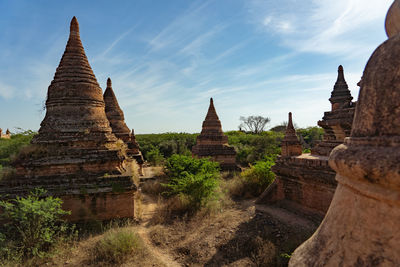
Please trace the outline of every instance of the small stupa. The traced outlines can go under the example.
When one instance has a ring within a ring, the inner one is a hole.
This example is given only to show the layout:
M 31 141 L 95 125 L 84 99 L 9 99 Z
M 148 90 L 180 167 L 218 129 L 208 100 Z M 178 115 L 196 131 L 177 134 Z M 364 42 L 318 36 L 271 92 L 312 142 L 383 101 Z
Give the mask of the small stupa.
M 132 164 L 113 133 L 105 112 L 105 106 L 102 91 L 90 66 L 80 39 L 78 20 L 74 16 L 70 25 L 70 35 L 63 55 L 48 90 L 46 104 L 46 114 L 41 124 L 38 134 L 33 138 L 31 146 L 18 156 L 15 162 L 17 177 L 7 187 L 10 195 L 19 195 L 29 191 L 34 188 L 41 187 L 47 190 L 49 195 L 62 197 L 64 209 L 71 210 L 70 220 L 101 219 L 109 219 L 119 217 L 133 217 L 133 195 L 136 189 L 131 177 L 128 173 Z
M 117 99 L 114 92 L 112 88 L 112 83 L 110 77 L 107 80 L 107 85 L 106 89 L 104 93 L 105 109 L 106 115 L 110 123 L 112 129 L 112 133 L 118 138 L 122 140 L 127 146 L 127 155 L 135 159 L 139 166 L 139 173 L 143 176 L 143 166 L 144 160 L 142 154 L 140 150 L 134 134 L 134 130 L 130 131 L 125 122 L 124 114 L 118 103 Z
M 282 140 L 281 149 L 281 156 L 286 157 L 297 156 L 302 154 L 302 146 L 296 134 L 295 128 L 294 128 L 292 120 L 292 114 L 293 113 L 289 112 L 288 119 L 288 124 L 285 133 L 284 139 Z
M 322 223 L 312 237 L 295 250 L 290 259 L 289 266 L 399 266 L 400 260 L 400 110 L 400 28 L 396 26 L 400 20 L 400 1 L 396 0 L 392 5 L 386 19 L 386 29 L 389 39 L 379 46 L 372 54 L 364 70 L 351 136 L 345 139 L 344 143 L 333 150 L 330 155 L 329 164 L 337 173 L 336 178 L 338 185 L 328 211 Z
M 210 105 L 205 119 L 202 125 L 202 130 L 199 136 L 197 136 L 196 145 L 192 149 L 192 153 L 193 155 L 201 158 L 206 157 L 211 157 L 215 161 L 220 163 L 221 170 L 232 171 L 239 169 L 236 163 L 236 152 L 233 147 L 228 145 L 228 137 L 223 133 L 221 123 L 216 112 L 212 98 L 210 98 Z

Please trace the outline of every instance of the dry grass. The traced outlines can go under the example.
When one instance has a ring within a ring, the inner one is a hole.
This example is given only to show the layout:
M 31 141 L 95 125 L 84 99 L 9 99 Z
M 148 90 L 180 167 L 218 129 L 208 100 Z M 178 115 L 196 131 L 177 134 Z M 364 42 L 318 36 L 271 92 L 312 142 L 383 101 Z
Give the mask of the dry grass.
M 163 184 L 161 183 L 165 183 L 161 180 L 149 180 L 151 181 L 146 181 L 141 187 L 142 192 L 152 196 L 159 196 L 165 191 L 165 187 L 161 185 Z
M 112 264 L 121 264 L 129 258 L 135 258 L 138 262 L 145 257 L 145 248 L 143 242 L 137 234 L 130 229 L 126 228 L 121 228 L 117 229 L 113 229 L 109 231 L 99 240 L 95 244 L 89 251 L 89 264 L 97 266 L 108 266 Z
M 131 160 L 133 161 L 129 162 L 129 175 L 131 175 L 133 181 L 136 186 L 139 187 L 140 182 L 140 178 L 139 169 L 140 168 L 136 160 Z
M 135 194 L 135 198 L 134 202 L 135 208 L 134 206 L 135 219 L 140 220 L 138 221 L 142 220 L 143 214 L 143 196 L 141 190 L 138 190 Z

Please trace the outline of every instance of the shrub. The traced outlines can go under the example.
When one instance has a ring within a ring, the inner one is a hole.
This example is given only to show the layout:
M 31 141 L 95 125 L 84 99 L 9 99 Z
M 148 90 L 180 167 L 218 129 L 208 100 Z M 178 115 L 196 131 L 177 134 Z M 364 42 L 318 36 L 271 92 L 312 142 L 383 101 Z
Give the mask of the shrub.
M 48 197 L 44 197 L 46 191 L 42 189 L 37 189 L 24 198 L 18 196 L 15 200 L 3 201 L 0 202 L 0 206 L 4 212 L 0 216 L 0 221 L 5 222 L 0 228 L 0 241 L 1 249 L 0 253 L 3 258 L 16 258 L 20 257 L 43 256 L 56 242 L 65 237 L 67 233 L 70 229 L 61 217 L 70 213 L 61 209 L 62 201 L 58 198 Z
M 11 157 L 16 155 L 17 154 L 18 154 L 21 149 L 29 144 L 33 137 L 36 133 L 32 131 L 28 130 L 29 131 L 25 131 L 15 134 L 11 135 L 11 139 L 0 139 L 0 164 L 4 166 L 6 166 L 10 165 L 11 159 Z
M 90 252 L 92 261 L 92 263 L 120 264 L 127 260 L 130 255 L 138 256 L 143 253 L 144 247 L 142 240 L 137 236 L 137 234 L 128 229 L 118 228 L 120 229 L 113 229 L 107 232 L 101 240 L 97 241 L 95 245 Z
M 151 150 L 146 153 L 146 157 L 149 162 L 154 166 L 161 165 L 164 161 L 164 156 L 163 156 L 158 148 L 152 148 Z
M 166 165 L 167 175 L 169 176 L 168 183 L 164 185 L 170 190 L 166 192 L 169 195 L 178 195 L 188 200 L 190 207 L 196 210 L 203 206 L 213 197 L 218 186 L 219 170 L 219 165 L 217 162 L 213 162 L 206 158 L 200 159 L 193 158 L 189 156 L 179 155 L 173 155 L 167 160 Z
M 255 165 L 253 165 L 248 169 L 242 172 L 241 176 L 243 179 L 246 187 L 250 194 L 254 196 L 258 196 L 273 182 L 275 178 L 275 174 L 271 171 L 271 167 L 275 164 L 275 157 L 265 157 L 265 159 L 261 161 L 257 161 Z

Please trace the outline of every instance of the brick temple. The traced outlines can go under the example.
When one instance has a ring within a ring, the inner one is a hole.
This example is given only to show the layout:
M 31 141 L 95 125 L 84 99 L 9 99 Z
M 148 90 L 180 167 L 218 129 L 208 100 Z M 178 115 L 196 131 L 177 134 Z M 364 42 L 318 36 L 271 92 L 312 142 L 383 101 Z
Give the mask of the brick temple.
M 140 150 L 134 134 L 134 130 L 130 131 L 128 127 L 125 122 L 124 114 L 118 103 L 117 99 L 114 92 L 112 88 L 112 83 L 110 77 L 107 80 L 107 85 L 106 89 L 104 93 L 105 109 L 106 115 L 110 123 L 111 129 L 112 127 L 112 132 L 117 138 L 122 140 L 127 146 L 127 152 L 128 156 L 134 159 L 138 163 L 139 167 L 139 173 L 143 176 L 143 166 L 144 160 L 142 154 Z
M 328 156 L 334 147 L 344 142 L 344 138 L 350 135 L 352 122 L 356 103 L 351 102 L 352 98 L 344 77 L 343 67 L 339 65 L 338 72 L 338 76 L 329 100 L 332 105 L 331 111 L 325 113 L 323 118 L 317 124 L 324 128 L 325 133 L 321 142 L 309 153 L 302 153 L 302 148 L 295 131 L 292 120 L 292 114 L 289 112 L 289 119 L 287 128 L 281 146 L 281 153 L 272 169 L 276 176 L 275 180 L 258 199 L 256 203 L 278 206 L 302 215 L 305 215 L 318 223 L 327 212 L 337 185 L 335 178 L 336 172 L 328 165 Z
M 238 170 L 238 167 L 236 163 L 236 152 L 233 147 L 228 145 L 228 137 L 223 133 L 221 123 L 216 112 L 212 98 L 210 98 L 210 105 L 205 119 L 202 125 L 202 130 L 196 141 L 196 145 L 192 149 L 192 155 L 202 158 L 207 157 L 211 157 L 215 161 L 220 163 L 221 170 L 226 171 L 231 171 Z
M 134 195 L 136 188 L 129 173 L 132 163 L 117 138 L 113 133 L 106 115 L 102 91 L 88 61 L 80 37 L 78 20 L 74 17 L 71 22 L 69 38 L 63 55 L 47 92 L 46 113 L 38 133 L 33 139 L 31 145 L 21 153 L 15 162 L 16 172 L 16 178 L 8 181 L 2 181 L 0 185 L 0 193 L 12 195 L 22 195 L 37 187 L 46 189 L 49 195 L 61 197 L 63 201 L 63 209 L 72 211 L 69 220 L 105 219 L 129 217 L 134 217 Z
M 399 70 L 400 62 L 400 0 L 395 0 L 392 5 L 386 17 L 386 31 L 389 39 L 381 44 L 373 53 L 365 67 L 360 85 L 360 91 L 350 137 L 346 138 L 344 143 L 334 148 L 329 157 L 329 164 L 337 172 L 336 179 L 338 183 L 333 200 L 323 221 L 317 230 L 310 238 L 293 252 L 288 266 L 399 266 L 400 260 L 400 140 L 400 74 Z

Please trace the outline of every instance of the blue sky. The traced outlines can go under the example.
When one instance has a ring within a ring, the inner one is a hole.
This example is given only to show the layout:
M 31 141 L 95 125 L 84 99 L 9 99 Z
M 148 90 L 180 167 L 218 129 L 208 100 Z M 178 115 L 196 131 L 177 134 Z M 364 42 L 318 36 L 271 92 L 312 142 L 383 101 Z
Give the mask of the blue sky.
M 0 127 L 15 131 L 14 127 L 38 130 L 45 113 L 43 106 L 47 90 L 63 53 L 69 35 L 69 22 L 73 16 L 77 16 L 80 26 L 81 38 L 90 63 L 101 87 L 105 89 L 107 76 L 112 78 L 114 91 L 124 112 L 128 127 L 135 128 L 135 133 L 182 132 L 199 132 L 209 104 L 212 96 L 224 130 L 237 129 L 240 116 L 260 115 L 272 118 L 268 128 L 287 120 L 287 113 L 291 110 L 296 124 L 301 127 L 314 126 L 330 108 L 329 97 L 335 81 L 339 63 L 344 66 L 345 76 L 354 97 L 358 96 L 358 82 L 368 58 L 376 47 L 386 39 L 384 31 L 384 19 L 392 0 L 263 0 L 219 0 L 199 1 L 177 0 L 106 1 L 0 0 L 0 64 Z

